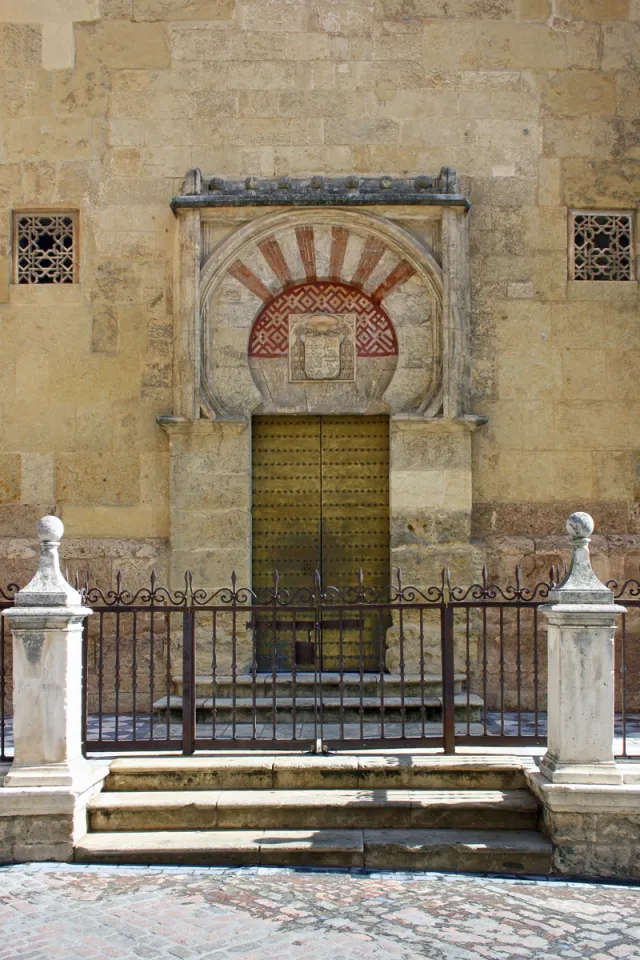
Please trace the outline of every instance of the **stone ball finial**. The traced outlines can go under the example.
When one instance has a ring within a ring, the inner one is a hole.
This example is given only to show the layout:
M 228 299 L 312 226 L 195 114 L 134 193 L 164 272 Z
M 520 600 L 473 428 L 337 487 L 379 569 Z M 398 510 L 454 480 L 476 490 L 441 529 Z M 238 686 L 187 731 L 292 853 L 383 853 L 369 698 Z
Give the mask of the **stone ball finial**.
M 594 522 L 592 517 L 586 512 L 575 512 L 569 516 L 566 526 L 568 532 L 572 539 L 580 539 L 589 538 L 593 532 L 594 528 Z
M 54 542 L 58 541 L 62 538 L 64 531 L 64 526 L 62 522 L 58 517 L 49 515 L 42 518 L 38 521 L 37 528 L 38 537 L 43 542 Z

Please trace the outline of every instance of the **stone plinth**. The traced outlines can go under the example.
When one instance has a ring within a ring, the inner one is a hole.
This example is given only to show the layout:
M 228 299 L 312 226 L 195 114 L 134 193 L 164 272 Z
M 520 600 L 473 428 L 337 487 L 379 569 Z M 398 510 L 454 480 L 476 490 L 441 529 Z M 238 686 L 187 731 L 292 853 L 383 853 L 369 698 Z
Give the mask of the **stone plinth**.
M 548 621 L 548 748 L 541 764 L 541 772 L 553 783 L 622 783 L 622 777 L 613 757 L 614 717 L 614 636 L 617 617 L 626 610 L 614 604 L 613 593 L 599 581 L 592 569 L 589 554 L 589 539 L 593 529 L 593 519 L 586 513 L 575 513 L 568 519 L 567 528 L 572 538 L 573 556 L 570 572 L 564 582 L 549 595 L 550 603 L 541 608 Z
M 64 527 L 57 517 L 45 517 L 38 524 L 41 552 L 38 570 L 31 582 L 17 595 L 14 607 L 3 614 L 10 622 L 13 635 L 14 760 L 0 790 L 0 857 L 10 859 L 71 859 L 74 841 L 86 831 L 86 804 L 106 773 L 90 765 L 82 755 L 82 624 L 91 610 L 83 606 L 80 595 L 64 580 L 59 567 L 59 546 Z

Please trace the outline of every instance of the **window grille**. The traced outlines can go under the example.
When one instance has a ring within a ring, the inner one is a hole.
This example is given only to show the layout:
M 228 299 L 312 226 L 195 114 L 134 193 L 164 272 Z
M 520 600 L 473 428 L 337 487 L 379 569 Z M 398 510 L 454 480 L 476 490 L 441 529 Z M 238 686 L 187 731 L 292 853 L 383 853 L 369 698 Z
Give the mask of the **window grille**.
M 633 214 L 608 211 L 570 211 L 570 278 L 575 280 L 594 281 L 627 281 L 635 279 L 634 260 Z
M 77 282 L 78 267 L 77 248 L 77 213 L 38 212 L 14 213 L 14 282 L 18 284 L 65 284 Z

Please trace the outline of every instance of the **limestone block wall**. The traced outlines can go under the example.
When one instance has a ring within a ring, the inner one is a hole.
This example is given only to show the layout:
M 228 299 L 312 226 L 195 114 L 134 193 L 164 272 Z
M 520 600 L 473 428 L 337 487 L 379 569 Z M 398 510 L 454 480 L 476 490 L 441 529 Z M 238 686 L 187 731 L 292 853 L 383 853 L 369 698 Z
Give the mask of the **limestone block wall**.
M 419 481 L 416 515 L 394 533 L 397 551 L 424 551 L 423 577 L 461 550 L 464 572 L 485 556 L 500 574 L 523 555 L 533 574 L 556 554 L 566 515 L 577 506 L 589 510 L 606 539 L 609 568 L 637 570 L 639 411 L 637 376 L 640 331 L 637 282 L 584 282 L 567 280 L 567 209 L 636 209 L 640 183 L 637 139 L 640 13 L 636 0 L 450 0 L 70 0 L 8 0 L 0 14 L 0 228 L 0 551 L 3 579 L 25 579 L 35 519 L 46 512 L 61 512 L 76 554 L 68 553 L 70 566 L 88 564 L 101 580 L 124 563 L 133 578 L 145 579 L 151 564 L 165 570 L 173 510 L 198 525 L 198 501 L 235 535 L 244 537 L 246 508 L 209 507 L 199 478 L 183 503 L 170 505 L 171 442 L 155 418 L 173 412 L 174 248 L 176 221 L 168 206 L 188 168 L 197 167 L 221 177 L 363 174 L 400 176 L 454 166 L 470 202 L 472 338 L 467 362 L 472 384 L 469 412 L 487 415 L 490 423 L 462 442 L 454 457 L 472 458 L 472 542 L 458 508 L 449 453 Z M 11 281 L 11 211 L 50 208 L 80 211 L 79 284 L 19 287 Z M 454 504 L 441 523 L 422 515 L 425 502 Z M 242 488 L 243 453 L 224 474 Z M 176 553 L 176 562 L 197 566 L 190 548 Z

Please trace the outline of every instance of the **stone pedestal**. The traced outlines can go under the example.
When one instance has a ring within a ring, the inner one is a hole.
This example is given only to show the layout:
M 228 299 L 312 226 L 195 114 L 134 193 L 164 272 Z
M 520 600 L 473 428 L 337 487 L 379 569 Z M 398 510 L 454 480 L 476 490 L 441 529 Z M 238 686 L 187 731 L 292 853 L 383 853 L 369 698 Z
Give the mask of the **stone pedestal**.
M 106 767 L 96 769 L 82 757 L 82 624 L 91 609 L 82 606 L 80 595 L 66 582 L 60 571 L 58 549 L 64 526 L 57 517 L 46 517 L 37 524 L 42 547 L 39 568 L 34 578 L 16 597 L 15 606 L 4 613 L 11 625 L 13 637 L 14 760 L 0 790 L 0 859 L 70 859 L 74 840 L 86 831 L 86 805 L 106 773 Z
M 548 621 L 548 749 L 541 763 L 541 773 L 553 783 L 614 784 L 623 782 L 613 756 L 614 718 L 614 637 L 617 618 L 625 609 L 614 604 L 613 594 L 595 575 L 591 566 L 588 546 L 594 523 L 587 513 L 575 513 L 568 519 L 567 528 L 572 538 L 573 558 L 569 576 L 549 597 L 550 603 L 541 608 Z

